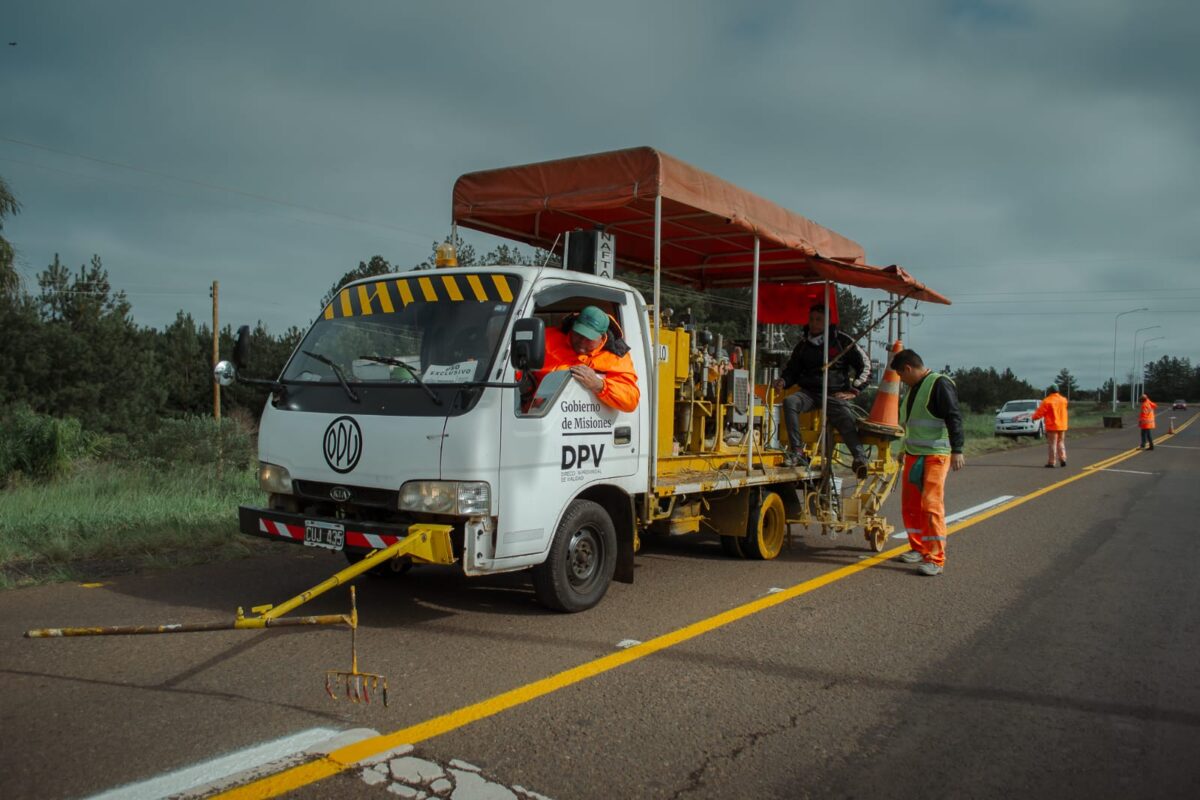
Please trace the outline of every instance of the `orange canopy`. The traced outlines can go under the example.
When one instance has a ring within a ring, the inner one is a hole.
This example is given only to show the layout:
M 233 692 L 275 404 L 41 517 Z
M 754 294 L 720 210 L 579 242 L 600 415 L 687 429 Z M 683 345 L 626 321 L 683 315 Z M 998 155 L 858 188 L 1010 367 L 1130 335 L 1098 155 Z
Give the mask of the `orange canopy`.
M 801 283 L 823 280 L 892 292 L 916 299 L 949 304 L 949 300 L 919 283 L 900 266 L 876 267 L 866 264 L 862 246 L 789 210 L 657 150 L 642 147 L 465 174 L 456 181 L 452 198 L 455 223 L 550 250 L 564 231 L 600 226 L 617 237 L 617 263 L 634 269 L 653 270 L 655 197 L 662 196 L 662 236 L 661 265 L 664 273 L 681 282 L 708 288 L 749 286 L 752 280 L 754 237 L 760 240 L 760 282 Z

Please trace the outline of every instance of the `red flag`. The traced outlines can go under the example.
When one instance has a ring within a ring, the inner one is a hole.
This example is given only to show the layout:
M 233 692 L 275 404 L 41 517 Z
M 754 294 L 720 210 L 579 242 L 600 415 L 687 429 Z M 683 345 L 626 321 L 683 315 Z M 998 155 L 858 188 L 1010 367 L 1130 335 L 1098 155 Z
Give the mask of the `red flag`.
M 811 305 L 824 305 L 825 295 L 825 284 L 760 284 L 758 300 L 758 322 L 762 324 L 787 324 L 802 325 L 807 324 Z M 829 322 L 835 326 L 838 322 L 838 313 L 835 290 L 831 290 Z

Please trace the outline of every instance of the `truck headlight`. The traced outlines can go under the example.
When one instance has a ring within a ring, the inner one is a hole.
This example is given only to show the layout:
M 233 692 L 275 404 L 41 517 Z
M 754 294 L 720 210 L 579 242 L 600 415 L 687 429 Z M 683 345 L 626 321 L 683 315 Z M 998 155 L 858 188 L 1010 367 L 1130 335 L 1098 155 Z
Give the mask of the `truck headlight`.
M 399 509 L 405 511 L 468 516 L 490 513 L 490 485 L 485 482 L 419 481 L 411 481 L 402 486 L 399 495 Z
M 267 493 L 276 494 L 293 494 L 292 481 L 289 472 L 281 466 L 260 462 L 258 474 L 260 490 Z

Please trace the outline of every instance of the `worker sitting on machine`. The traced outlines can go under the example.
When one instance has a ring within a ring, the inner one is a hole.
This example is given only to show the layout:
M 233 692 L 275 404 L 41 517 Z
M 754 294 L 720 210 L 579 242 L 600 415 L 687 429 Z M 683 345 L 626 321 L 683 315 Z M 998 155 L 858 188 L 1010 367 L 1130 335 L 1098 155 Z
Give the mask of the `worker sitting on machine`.
M 825 340 L 825 307 L 819 303 L 810 307 L 808 322 L 801 332 L 801 337 L 774 388 L 781 391 L 795 384 L 799 390 L 784 399 L 783 408 L 790 448 L 784 459 L 785 466 L 807 466 L 808 460 L 803 452 L 800 423 L 800 414 L 821 406 L 824 364 L 835 360 L 828 372 L 828 421 L 837 430 L 852 456 L 852 469 L 861 480 L 867 476 L 868 457 L 859 437 L 850 403 L 870 378 L 867 356 L 849 336 L 830 324 L 828 349 Z

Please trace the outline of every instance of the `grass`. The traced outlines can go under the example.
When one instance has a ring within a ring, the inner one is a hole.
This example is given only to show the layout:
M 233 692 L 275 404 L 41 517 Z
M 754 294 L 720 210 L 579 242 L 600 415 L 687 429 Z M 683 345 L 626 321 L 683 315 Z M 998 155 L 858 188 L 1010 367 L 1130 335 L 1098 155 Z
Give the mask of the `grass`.
M 253 469 L 228 472 L 218 481 L 212 467 L 156 469 L 145 465 L 116 465 L 104 462 L 79 462 L 69 476 L 47 483 L 21 483 L 0 492 L 0 588 L 63 580 L 74 580 L 122 572 L 239 557 L 257 551 L 259 541 L 237 533 L 237 505 L 261 500 Z

